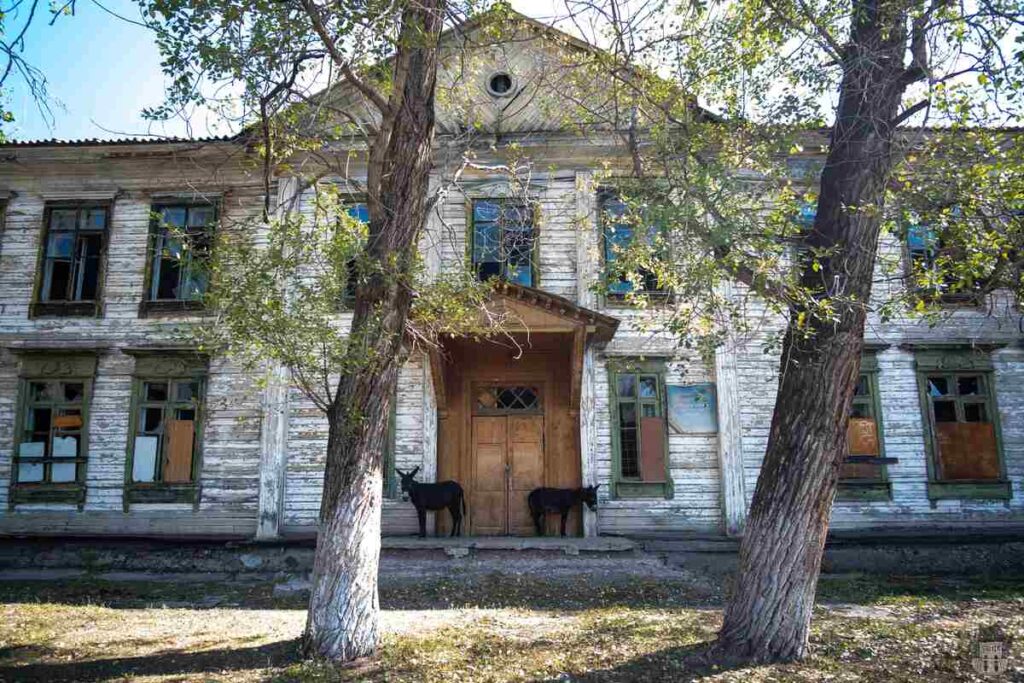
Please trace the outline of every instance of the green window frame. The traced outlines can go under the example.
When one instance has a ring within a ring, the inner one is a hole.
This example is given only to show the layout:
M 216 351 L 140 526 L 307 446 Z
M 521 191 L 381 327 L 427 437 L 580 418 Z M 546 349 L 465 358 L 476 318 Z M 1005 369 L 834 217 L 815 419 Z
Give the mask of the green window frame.
M 397 417 L 397 389 L 389 414 L 388 426 L 383 457 L 383 497 L 387 499 L 394 499 L 398 497 L 397 479 L 395 475 L 396 457 Z
M 203 298 L 209 288 L 209 274 L 205 269 L 219 216 L 218 204 L 206 201 L 168 201 L 153 204 L 151 208 L 150 234 L 143 301 L 140 306 L 140 314 L 202 310 Z
M 135 503 L 191 503 L 198 508 L 200 494 L 200 481 L 207 375 L 206 362 L 193 356 L 154 356 L 149 354 L 137 357 L 133 382 L 125 474 L 124 509 Z M 181 440 L 191 437 L 187 466 L 182 464 L 179 450 Z
M 473 198 L 469 204 L 470 230 L 468 241 L 470 264 L 477 278 L 483 281 L 496 277 L 518 285 L 537 288 L 539 284 L 538 254 L 539 240 L 537 207 L 530 202 L 506 198 Z
M 672 498 L 675 491 L 670 472 L 665 379 L 666 368 L 662 361 L 615 360 L 608 363 L 608 367 L 612 438 L 612 495 L 617 498 Z M 647 434 L 656 433 L 661 444 L 644 444 L 645 430 L 642 423 L 645 418 L 657 418 L 661 426 L 655 425 Z M 643 461 L 645 455 L 656 460 L 660 457 L 662 465 L 645 474 Z
M 107 246 L 109 239 L 110 202 L 61 202 L 46 204 L 35 287 L 29 317 L 56 316 L 96 316 L 100 315 Z
M 23 360 L 19 379 L 18 402 L 10 484 L 9 508 L 24 503 L 62 503 L 75 504 L 81 509 L 85 504 L 88 454 L 90 406 L 96 363 L 95 355 L 61 356 L 29 356 Z
M 924 428 L 929 480 L 928 495 L 933 502 L 944 499 L 979 499 L 1010 500 L 1013 488 L 1007 478 L 998 406 L 996 399 L 993 368 L 989 354 L 977 350 L 921 352 L 916 359 L 918 384 Z
M 879 371 L 876 357 L 872 354 L 863 356 L 861 363 L 861 371 L 854 392 L 851 408 L 850 420 L 863 419 L 871 419 L 874 425 L 877 450 L 873 453 L 851 453 L 852 456 L 873 456 L 884 461 L 877 463 L 868 462 L 845 463 L 841 468 L 836 500 L 866 501 L 891 499 L 891 483 L 889 482 L 887 466 L 884 462 L 885 452 L 884 423 L 882 417 L 878 378 Z M 852 435 L 855 425 L 851 422 L 847 435 Z M 848 444 L 853 439 L 848 436 Z
M 666 298 L 670 294 L 658 281 L 655 273 L 641 267 L 635 273 L 613 272 L 619 253 L 628 249 L 638 238 L 637 227 L 626 215 L 629 211 L 627 204 L 622 201 L 619 193 L 613 188 L 598 189 L 597 200 L 601 238 L 602 271 L 605 282 L 602 293 L 607 300 L 618 303 L 623 302 L 628 296 L 640 293 L 657 298 Z M 646 242 L 654 249 L 662 228 L 656 226 L 647 226 Z M 637 287 L 635 281 L 639 281 L 641 286 Z

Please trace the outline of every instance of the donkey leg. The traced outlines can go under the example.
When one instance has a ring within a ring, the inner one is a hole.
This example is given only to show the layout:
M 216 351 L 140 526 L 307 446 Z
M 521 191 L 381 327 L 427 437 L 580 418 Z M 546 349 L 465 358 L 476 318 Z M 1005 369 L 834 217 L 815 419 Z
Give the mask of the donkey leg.
M 417 511 L 419 526 L 419 538 L 426 538 L 426 507 L 417 507 Z
M 458 532 L 461 521 L 461 517 L 459 511 L 459 502 L 457 499 L 447 506 L 452 519 L 452 525 L 450 533 L 450 537 L 454 537 L 458 535 Z
M 543 525 L 544 511 L 541 509 L 531 509 L 531 515 L 533 519 L 537 535 L 540 536 L 545 536 Z
M 562 537 L 566 537 L 566 526 L 568 511 L 564 511 L 561 513 L 560 526 L 560 532 Z

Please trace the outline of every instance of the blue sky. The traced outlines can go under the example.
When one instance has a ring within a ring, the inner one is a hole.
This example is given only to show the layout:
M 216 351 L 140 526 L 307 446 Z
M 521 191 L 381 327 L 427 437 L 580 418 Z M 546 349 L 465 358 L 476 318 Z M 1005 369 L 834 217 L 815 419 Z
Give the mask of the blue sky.
M 150 32 L 144 28 L 116 18 L 90 0 L 78 0 L 75 16 L 61 16 L 51 27 L 48 14 L 38 17 L 26 38 L 25 59 L 46 74 L 50 96 L 54 100 L 52 121 L 47 121 L 18 80 L 12 79 L 9 105 L 16 118 L 15 125 L 4 127 L 9 137 L 21 140 L 56 138 L 66 139 L 119 137 L 129 135 L 187 135 L 188 131 L 180 121 L 157 125 L 145 121 L 140 114 L 143 108 L 159 104 L 162 100 L 165 80 L 160 68 L 160 55 Z M 552 0 L 517 0 L 512 3 L 520 11 L 542 19 L 552 15 Z M 130 19 L 139 19 L 138 5 L 130 0 L 100 0 L 103 7 Z M 191 133 L 197 136 L 224 134 L 227 130 L 211 130 L 200 123 Z M 8 32 L 19 24 L 18 16 L 7 17 Z
M 17 139 L 111 137 L 152 132 L 167 134 L 183 133 L 184 129 L 181 123 L 158 131 L 140 117 L 142 108 L 161 103 L 164 81 L 160 68 L 160 56 L 150 31 L 117 19 L 87 0 L 79 2 L 74 16 L 62 16 L 51 26 L 45 21 L 36 21 L 26 38 L 25 59 L 46 74 L 50 94 L 54 101 L 52 130 L 18 81 L 13 82 L 10 106 L 17 120 L 8 133 Z M 126 0 L 104 0 L 103 5 L 127 17 L 138 18 L 138 6 Z M 17 18 L 8 18 L 9 25 L 15 25 Z

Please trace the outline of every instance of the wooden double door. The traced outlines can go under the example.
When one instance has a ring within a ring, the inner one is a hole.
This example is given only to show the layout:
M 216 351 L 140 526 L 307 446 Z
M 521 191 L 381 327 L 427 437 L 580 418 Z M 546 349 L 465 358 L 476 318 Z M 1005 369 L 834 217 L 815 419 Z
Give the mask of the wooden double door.
M 535 531 L 526 499 L 532 490 L 544 485 L 545 460 L 544 453 L 544 416 L 540 414 L 510 415 L 476 415 L 472 417 L 472 474 L 473 478 L 471 502 L 472 530 L 473 535 L 534 535 Z

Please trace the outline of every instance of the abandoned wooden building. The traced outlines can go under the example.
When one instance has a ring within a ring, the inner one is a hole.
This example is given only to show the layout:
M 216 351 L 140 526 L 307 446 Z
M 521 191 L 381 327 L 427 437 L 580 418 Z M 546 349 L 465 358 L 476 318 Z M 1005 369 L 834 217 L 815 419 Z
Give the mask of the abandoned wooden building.
M 613 196 L 594 181 L 602 160 L 622 153 L 615 130 L 579 135 L 531 89 L 558 95 L 558 78 L 543 73 L 558 51 L 594 49 L 524 19 L 516 39 L 480 47 L 477 66 L 462 84 L 472 104 L 439 112 L 438 148 L 463 134 L 470 116 L 486 142 L 475 147 L 478 163 L 430 214 L 423 257 L 434 273 L 469 259 L 480 274 L 506 279 L 495 300 L 516 321 L 520 350 L 457 337 L 431 353 L 414 354 L 401 371 L 392 429 L 383 517 L 385 535 L 416 532 L 415 510 L 396 495 L 393 469 L 419 467 L 419 480 L 457 479 L 466 491 L 470 535 L 532 534 L 525 496 L 536 486 L 600 485 L 597 512 L 575 512 L 570 524 L 575 535 L 624 535 L 663 532 L 740 533 L 752 495 L 770 426 L 780 360 L 755 336 L 721 346 L 711 364 L 680 350 L 671 336 L 645 330 L 628 304 L 593 287 L 614 252 Z M 176 251 L 168 224 L 195 235 L 230 224 L 255 223 L 263 207 L 265 184 L 250 150 L 240 138 L 10 142 L 0 147 L 0 535 L 66 534 L 283 539 L 315 533 L 323 476 L 327 421 L 275 366 L 265 384 L 227 358 L 203 356 L 181 345 L 180 328 L 200 318 L 204 276 Z M 983 304 L 956 305 L 937 326 L 915 318 L 871 319 L 851 423 L 851 450 L 833 512 L 833 526 L 846 529 L 979 529 L 1024 524 L 1024 362 L 1019 303 L 998 292 Z M 509 178 L 487 169 L 511 142 L 534 165 L 527 186 L 531 210 L 507 201 Z M 269 183 L 275 206 L 310 212 L 312 191 L 283 173 Z M 912 260 L 920 246 L 888 240 L 881 248 Z M 524 238 L 531 248 L 505 248 Z M 781 322 L 765 320 L 765 336 Z

